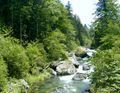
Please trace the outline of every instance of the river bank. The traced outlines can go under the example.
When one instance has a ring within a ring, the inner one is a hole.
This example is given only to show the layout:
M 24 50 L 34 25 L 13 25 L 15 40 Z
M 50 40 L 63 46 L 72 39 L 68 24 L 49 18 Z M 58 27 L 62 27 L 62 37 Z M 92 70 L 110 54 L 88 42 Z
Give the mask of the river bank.
M 45 71 L 40 74 L 36 76 L 31 75 L 27 75 L 24 79 L 13 79 L 13 78 L 9 80 L 9 81 L 5 87 L 4 91 L 1 93 L 38 93 L 37 89 L 39 89 L 37 87 L 41 85 L 41 84 L 45 82 L 45 80 L 50 79 L 51 75 L 47 70 L 43 70 Z
M 89 58 L 93 55 L 94 51 L 89 49 L 81 48 L 80 49 L 76 49 L 76 51 L 68 53 L 68 58 L 69 59 L 60 61 L 60 60 L 52 62 L 45 71 L 44 69 L 43 72 L 36 76 L 32 75 L 25 75 L 27 76 L 23 79 L 17 80 L 18 79 L 13 79 L 9 81 L 4 92 L 7 93 L 7 92 L 10 93 L 89 93 L 90 80 L 89 75 L 90 77 L 90 73 L 94 71 L 94 69 L 89 60 Z

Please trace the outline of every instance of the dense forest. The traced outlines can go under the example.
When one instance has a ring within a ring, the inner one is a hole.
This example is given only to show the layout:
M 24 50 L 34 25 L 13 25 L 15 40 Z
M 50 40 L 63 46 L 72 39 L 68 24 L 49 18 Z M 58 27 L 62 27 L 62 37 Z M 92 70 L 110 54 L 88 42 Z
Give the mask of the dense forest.
M 90 37 L 87 30 L 84 27 L 81 22 L 78 16 L 72 14 L 71 6 L 70 2 L 65 6 L 58 0 L 0 0 L 0 75 L 0 91 L 3 91 L 3 93 L 6 93 L 7 90 L 6 87 L 8 81 L 13 81 L 14 79 L 18 79 L 25 78 L 29 81 L 34 82 L 34 78 L 39 78 L 37 79 L 44 78 L 44 76 L 39 76 L 43 73 L 45 74 L 47 73 L 46 69 L 47 67 L 50 63 L 51 62 L 55 60 L 62 60 L 67 59 L 67 55 L 66 53 L 70 51 L 75 49 L 78 46 L 90 46 Z M 32 80 L 28 80 L 30 79 L 31 76 Z
M 40 83 L 46 78 L 50 77 L 49 70 L 50 70 L 48 66 L 50 65 L 52 61 L 61 60 L 66 60 L 68 57 L 67 53 L 75 50 L 78 46 L 82 46 L 88 48 L 93 48 L 97 50 L 97 52 L 91 60 L 95 67 L 95 71 L 92 75 L 92 82 L 91 89 L 92 93 L 120 93 L 120 12 L 120 8 L 116 0 L 98 0 L 96 12 L 95 11 L 96 19 L 89 28 L 81 23 L 80 18 L 76 15 L 72 14 L 72 10 L 70 2 L 65 6 L 58 0 L 0 0 L 0 93 L 11 93 L 13 92 L 8 92 L 9 90 L 8 86 L 10 82 L 19 82 L 20 79 L 25 79 L 29 84 L 31 88 L 28 93 L 34 93 L 34 84 L 39 81 Z M 16 93 L 27 93 L 17 88 L 16 88 Z
M 93 27 L 95 34 L 93 45 L 96 49 L 97 48 L 98 53 L 96 55 L 93 59 L 93 63 L 94 63 L 96 69 L 94 73 L 93 74 L 93 86 L 94 92 L 92 93 L 120 93 L 120 7 L 117 0 L 99 0 L 99 2 L 97 4 L 97 8 L 95 13 L 97 17 L 97 18 L 93 24 Z

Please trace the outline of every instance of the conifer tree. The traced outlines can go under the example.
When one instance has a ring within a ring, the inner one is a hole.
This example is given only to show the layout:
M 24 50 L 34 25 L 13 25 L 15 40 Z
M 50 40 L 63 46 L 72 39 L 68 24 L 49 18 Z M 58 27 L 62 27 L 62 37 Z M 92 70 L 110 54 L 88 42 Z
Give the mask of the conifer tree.
M 97 18 L 94 24 L 95 24 L 95 42 L 94 43 L 95 47 L 99 47 L 97 46 L 101 45 L 101 41 L 100 43 L 102 37 L 106 35 L 108 33 L 105 32 L 108 26 L 109 22 L 113 21 L 111 22 L 115 23 L 119 22 L 119 20 L 118 7 L 117 0 L 99 0 L 99 2 L 97 4 L 97 9 L 95 13 L 96 14 L 96 18 Z

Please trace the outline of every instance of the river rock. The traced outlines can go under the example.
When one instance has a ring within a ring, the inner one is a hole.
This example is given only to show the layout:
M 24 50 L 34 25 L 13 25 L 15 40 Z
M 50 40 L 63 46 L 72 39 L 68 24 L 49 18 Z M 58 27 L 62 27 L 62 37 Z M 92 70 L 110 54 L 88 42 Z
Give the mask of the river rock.
M 51 68 L 55 71 L 56 71 L 56 67 L 60 65 L 61 64 L 63 63 L 59 61 L 55 61 L 50 64 L 50 68 Z
M 21 84 L 26 88 L 24 89 L 29 89 L 29 86 L 27 82 L 23 79 L 19 80 L 21 81 Z
M 91 93 L 90 89 L 88 88 L 84 90 L 80 93 Z
M 90 65 L 88 64 L 83 64 L 83 70 L 90 70 Z
M 87 74 L 83 73 L 76 73 L 73 77 L 72 79 L 75 80 L 83 80 L 87 78 Z
M 80 57 L 76 57 L 76 58 L 77 61 L 81 61 L 83 59 Z
M 69 75 L 73 74 L 77 71 L 75 67 L 71 61 L 63 61 L 59 62 L 62 63 L 56 67 L 57 74 L 60 75 Z
M 78 68 L 80 64 L 78 62 L 74 54 L 73 56 L 68 58 L 68 60 L 72 62 L 73 65 L 77 68 Z
M 88 56 L 91 57 L 96 53 L 96 51 L 88 48 L 86 50 Z
M 56 76 L 57 76 L 57 72 L 55 70 L 51 69 L 50 70 L 51 75 Z
M 88 56 L 85 48 L 81 47 L 78 47 L 75 52 L 75 54 L 78 58 L 79 57 L 83 58 Z
M 68 57 L 72 57 L 74 54 L 74 52 L 70 52 L 69 54 L 68 52 Z

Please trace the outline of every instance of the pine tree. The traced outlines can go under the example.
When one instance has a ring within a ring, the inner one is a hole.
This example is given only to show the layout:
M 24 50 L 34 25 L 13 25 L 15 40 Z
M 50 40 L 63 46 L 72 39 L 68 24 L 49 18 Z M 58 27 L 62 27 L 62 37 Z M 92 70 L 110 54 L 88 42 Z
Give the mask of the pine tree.
M 95 28 L 94 26 L 95 30 L 95 43 L 94 41 L 95 47 L 99 47 L 97 46 L 101 45 L 101 38 L 107 34 L 106 32 L 105 32 L 108 26 L 109 22 L 113 21 L 111 22 L 115 23 L 119 22 L 119 20 L 118 7 L 117 0 L 99 0 L 99 2 L 97 4 L 97 9 L 95 13 L 97 18 L 94 24 L 95 24 Z

